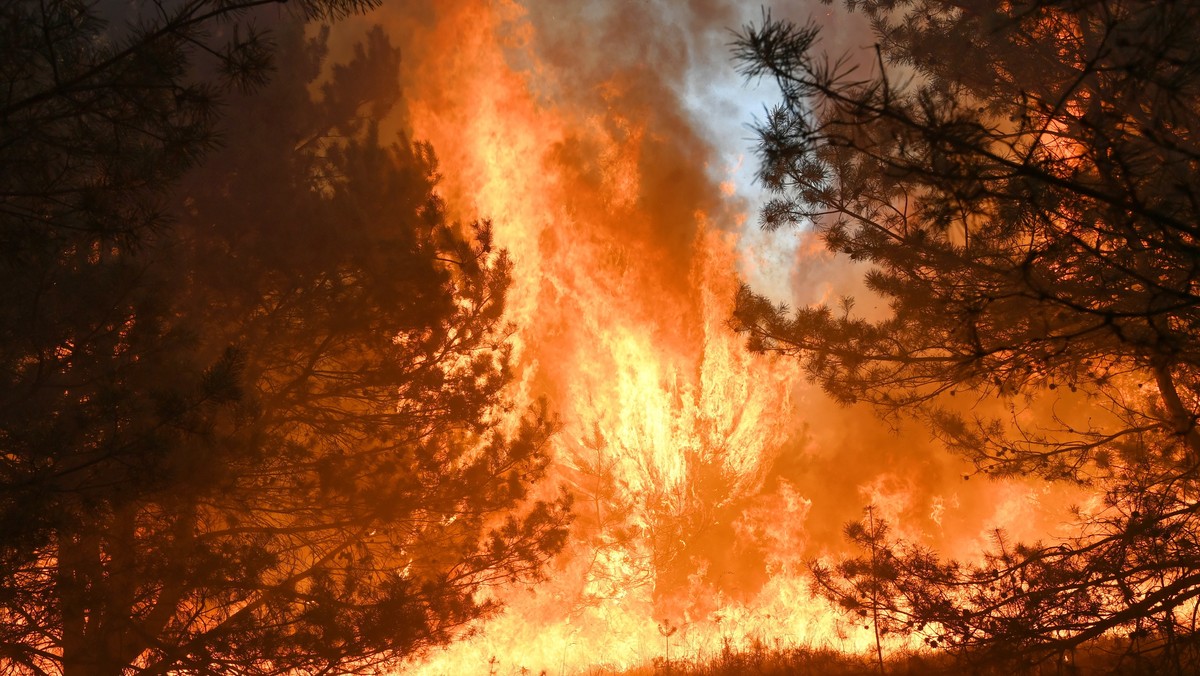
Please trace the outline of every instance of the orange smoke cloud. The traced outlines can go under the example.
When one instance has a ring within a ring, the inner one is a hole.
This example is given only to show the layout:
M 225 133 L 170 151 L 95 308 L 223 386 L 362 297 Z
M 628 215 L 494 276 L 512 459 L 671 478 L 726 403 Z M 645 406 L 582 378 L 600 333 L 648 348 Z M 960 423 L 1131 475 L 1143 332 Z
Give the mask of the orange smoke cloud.
M 966 550 L 989 525 L 1002 524 L 1038 499 L 1027 487 L 963 485 L 961 464 L 945 457 L 919 431 L 898 435 L 863 410 L 838 408 L 807 385 L 793 362 L 748 354 L 726 325 L 741 268 L 765 278 L 774 259 L 797 262 L 748 244 L 742 229 L 755 223 L 712 136 L 714 128 L 686 104 L 705 69 L 727 69 L 728 29 L 744 22 L 732 3 L 534 3 L 453 0 L 419 7 L 391 7 L 337 28 L 343 50 L 371 23 L 381 23 L 403 52 L 403 109 L 380 125 L 384 133 L 431 141 L 440 158 L 446 204 L 459 219 L 492 218 L 498 243 L 509 250 L 517 270 L 508 305 L 521 369 L 521 397 L 547 396 L 565 424 L 556 441 L 556 478 L 578 496 L 573 542 L 537 589 L 492 589 L 509 607 L 469 640 L 429 658 L 422 673 L 477 673 L 494 657 L 499 673 L 580 671 L 595 666 L 628 667 L 664 656 L 696 658 L 714 654 L 724 646 L 809 644 L 854 650 L 866 647 L 870 635 L 859 626 L 848 626 L 808 593 L 803 562 L 839 546 L 841 525 L 873 500 L 907 532 L 931 544 Z M 855 272 L 801 245 L 794 295 L 800 303 L 849 288 Z

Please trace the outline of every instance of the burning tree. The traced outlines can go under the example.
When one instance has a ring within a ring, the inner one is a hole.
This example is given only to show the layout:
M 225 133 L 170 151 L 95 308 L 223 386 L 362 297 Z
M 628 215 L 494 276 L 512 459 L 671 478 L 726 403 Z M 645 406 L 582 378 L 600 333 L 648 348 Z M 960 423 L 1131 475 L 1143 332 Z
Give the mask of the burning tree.
M 886 317 L 869 317 L 824 305 L 787 310 L 744 288 L 737 296 L 736 321 L 754 349 L 792 354 L 840 402 L 868 401 L 886 416 L 910 416 L 924 422 L 950 447 L 991 475 L 1031 474 L 1095 487 L 1103 500 L 1079 513 L 1079 534 L 1064 541 L 1010 546 L 1000 538 L 979 564 L 944 562 L 917 547 L 872 542 L 872 551 L 894 553 L 886 586 L 898 596 L 884 605 L 858 596 L 880 585 L 854 579 L 876 568 L 862 565 L 825 578 L 829 592 L 854 606 L 881 610 L 945 646 L 1039 658 L 1103 635 L 1130 635 L 1178 668 L 1197 663 L 1196 609 L 1200 588 L 1200 431 L 1200 230 L 1196 225 L 1200 192 L 1200 7 L 1195 3 L 1136 3 L 1113 0 L 921 1 L 850 0 L 847 5 L 870 18 L 878 43 L 866 66 L 817 54 L 817 27 L 770 19 L 744 30 L 735 49 L 746 75 L 776 81 L 783 97 L 760 126 L 761 181 L 777 196 L 763 212 L 764 228 L 812 223 L 830 251 L 866 265 L 865 284 L 891 307 Z
M 275 33 L 289 67 L 261 96 L 236 98 L 221 152 L 213 151 L 213 95 L 182 60 L 190 48 L 262 72 L 268 44 L 259 36 L 251 53 L 217 51 L 207 39 L 237 39 L 233 24 L 177 24 L 170 5 L 121 45 L 110 44 L 83 3 L 5 3 L 4 92 L 1 294 L 0 375 L 0 674 L 318 673 L 367 671 L 451 639 L 495 606 L 477 592 L 489 584 L 535 577 L 565 537 L 566 499 L 536 501 L 526 494 L 547 467 L 545 443 L 555 424 L 542 407 L 523 414 L 506 401 L 510 351 L 502 315 L 511 266 L 484 222 L 469 228 L 450 223 L 436 194 L 437 160 L 425 144 L 382 143 L 370 119 L 396 101 L 398 53 L 375 31 L 348 64 L 331 68 L 316 101 L 308 89 L 323 69 L 324 41 L 304 41 L 301 25 L 288 24 Z M 209 20 L 258 3 L 196 2 L 178 5 Z

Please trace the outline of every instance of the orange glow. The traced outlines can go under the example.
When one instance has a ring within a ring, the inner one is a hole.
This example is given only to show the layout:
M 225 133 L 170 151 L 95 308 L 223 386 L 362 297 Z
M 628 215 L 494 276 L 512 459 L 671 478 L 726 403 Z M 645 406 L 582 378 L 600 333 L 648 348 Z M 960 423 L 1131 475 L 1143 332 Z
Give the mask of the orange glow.
M 446 203 L 458 219 L 492 218 L 497 242 L 508 250 L 516 267 L 509 303 L 525 403 L 545 394 L 564 422 L 556 441 L 554 481 L 577 494 L 572 543 L 536 588 L 491 590 L 508 608 L 469 639 L 429 656 L 415 673 L 562 673 L 635 667 L 661 657 L 703 659 L 727 648 L 814 646 L 860 651 L 874 644 L 871 631 L 834 613 L 808 592 L 804 562 L 837 546 L 841 524 L 874 499 L 890 519 L 941 533 L 934 541 L 974 544 L 1002 517 L 998 489 L 969 494 L 956 483 L 962 468 L 929 460 L 935 452 L 923 436 L 900 440 L 860 411 L 841 410 L 809 388 L 795 362 L 749 354 L 726 325 L 739 277 L 739 238 L 748 218 L 734 182 L 706 174 L 710 147 L 652 71 L 614 66 L 599 80 L 560 70 L 538 52 L 536 28 L 521 3 L 438 2 L 437 18 L 405 16 L 387 7 L 365 21 L 383 23 L 405 54 L 405 114 L 382 124 L 385 135 L 399 131 L 432 143 L 442 163 Z M 896 445 L 895 466 L 864 462 Z M 362 25 L 351 21 L 340 28 L 348 42 Z M 963 525 L 966 512 L 986 522 Z

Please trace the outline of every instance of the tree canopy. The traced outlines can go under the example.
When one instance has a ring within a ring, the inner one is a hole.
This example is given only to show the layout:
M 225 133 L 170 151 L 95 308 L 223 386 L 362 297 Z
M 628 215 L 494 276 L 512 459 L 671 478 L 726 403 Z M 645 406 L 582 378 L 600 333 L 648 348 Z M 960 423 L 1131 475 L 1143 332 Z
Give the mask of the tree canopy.
M 1080 511 L 1078 536 L 1058 542 L 1012 545 L 1001 535 L 979 563 L 944 562 L 920 547 L 889 542 L 880 528 L 857 526 L 852 539 L 869 544 L 874 563 L 818 570 L 828 592 L 851 606 L 879 608 L 880 589 L 890 590 L 884 611 L 901 626 L 925 631 L 938 645 L 1040 657 L 1100 635 L 1135 636 L 1177 665 L 1195 659 L 1195 605 L 1200 593 L 1200 546 L 1197 540 L 1200 391 L 1200 241 L 1195 218 L 1200 197 L 1200 7 L 1195 3 L 1141 3 L 1116 0 L 1024 0 L 1002 3 L 967 0 L 851 0 L 848 7 L 869 17 L 878 43 L 867 59 L 834 59 L 819 53 L 817 27 L 770 19 L 742 31 L 735 49 L 746 75 L 777 82 L 783 99 L 760 125 L 761 182 L 777 196 L 764 211 L 765 228 L 795 224 L 818 229 L 829 251 L 867 265 L 866 286 L 889 307 L 882 318 L 855 313 L 853 300 L 788 310 L 744 288 L 738 295 L 735 321 L 754 348 L 792 354 L 806 365 L 810 377 L 842 402 L 867 401 L 885 415 L 914 416 L 986 474 L 1029 474 L 1095 486 L 1103 504 Z M 862 577 L 882 570 L 888 579 L 864 585 Z
M 435 189 L 439 172 L 432 148 L 405 140 L 382 142 L 372 121 L 396 102 L 398 52 L 375 30 L 346 64 L 325 69 L 324 34 L 306 41 L 299 23 L 284 21 L 249 49 L 233 23 L 202 23 L 259 3 L 182 2 L 113 44 L 87 3 L 8 3 L 0 12 L 11 37 L 0 46 L 25 60 L 0 59 L 7 87 L 0 157 L 3 168 L 0 369 L 0 674 L 341 673 L 370 671 L 456 637 L 495 607 L 480 591 L 489 584 L 538 578 L 548 557 L 564 544 L 567 498 L 533 499 L 528 490 L 544 475 L 553 420 L 544 407 L 514 412 L 505 392 L 512 376 L 503 310 L 512 264 L 492 244 L 488 223 L 452 224 Z M 217 86 L 243 58 L 252 60 L 254 94 Z M 288 64 L 268 86 L 264 59 L 278 48 Z M 182 56 L 193 49 L 216 58 L 215 75 Z M 311 2 L 304 8 L 337 13 L 350 4 Z M 221 119 L 214 109 L 217 94 L 235 103 Z

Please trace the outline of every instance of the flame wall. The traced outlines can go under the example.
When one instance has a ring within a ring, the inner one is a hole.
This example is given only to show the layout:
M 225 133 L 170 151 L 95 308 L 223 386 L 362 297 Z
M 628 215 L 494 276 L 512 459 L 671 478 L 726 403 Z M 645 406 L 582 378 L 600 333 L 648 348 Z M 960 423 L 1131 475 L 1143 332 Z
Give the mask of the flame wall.
M 727 646 L 812 644 L 858 651 L 868 645 L 870 632 L 847 624 L 810 596 L 803 579 L 804 561 L 838 545 L 841 526 L 873 501 L 907 533 L 953 553 L 974 549 L 988 526 L 1032 522 L 1040 493 L 1024 485 L 964 486 L 961 468 L 917 433 L 899 435 L 871 419 L 869 411 L 837 408 L 807 386 L 794 364 L 748 354 L 726 325 L 739 274 L 796 302 L 809 302 L 852 283 L 856 272 L 824 256 L 809 235 L 764 239 L 754 233 L 749 174 L 746 91 L 714 85 L 738 82 L 728 58 L 729 30 L 751 19 L 735 3 L 605 2 L 582 3 L 448 0 L 419 7 L 386 6 L 374 15 L 340 25 L 336 37 L 346 49 L 369 24 L 382 23 L 403 53 L 404 109 L 382 127 L 432 142 L 442 162 L 446 202 L 460 219 L 492 218 L 498 243 L 510 251 L 517 271 L 510 299 L 525 397 L 547 396 L 565 423 L 556 441 L 556 480 L 577 492 L 577 518 L 570 547 L 536 589 L 494 589 L 509 607 L 470 640 L 430 657 L 422 673 L 552 673 L 627 668 L 661 656 L 703 658 Z M 853 24 L 833 23 L 833 36 L 854 35 Z

